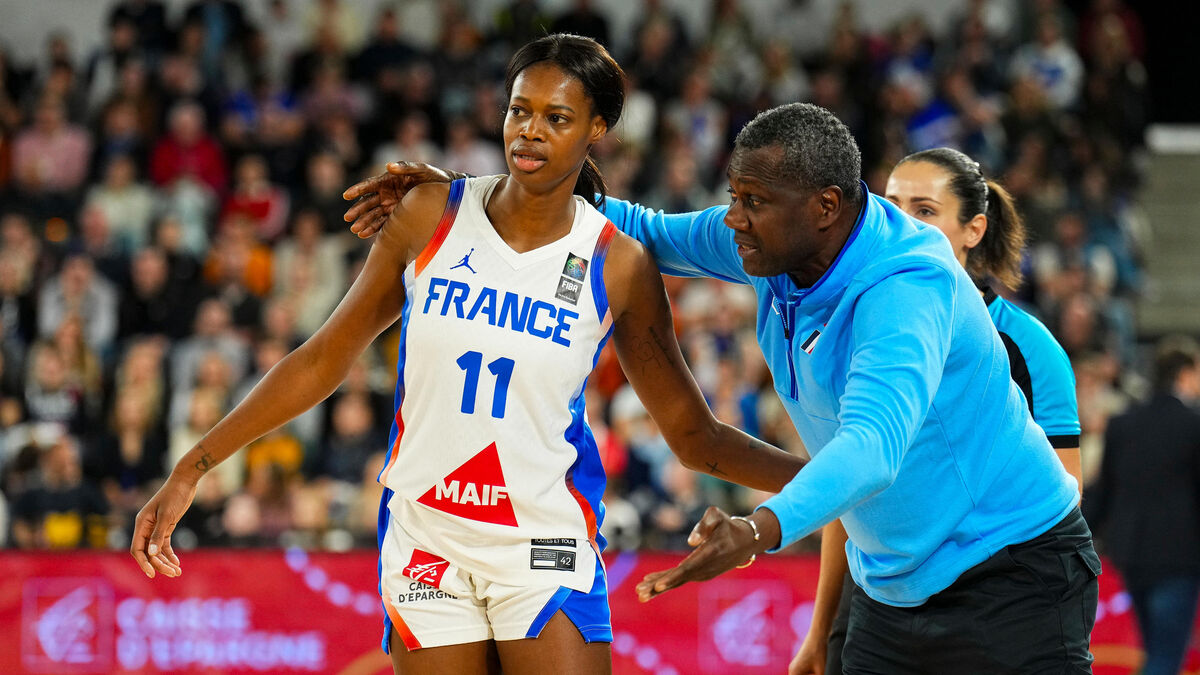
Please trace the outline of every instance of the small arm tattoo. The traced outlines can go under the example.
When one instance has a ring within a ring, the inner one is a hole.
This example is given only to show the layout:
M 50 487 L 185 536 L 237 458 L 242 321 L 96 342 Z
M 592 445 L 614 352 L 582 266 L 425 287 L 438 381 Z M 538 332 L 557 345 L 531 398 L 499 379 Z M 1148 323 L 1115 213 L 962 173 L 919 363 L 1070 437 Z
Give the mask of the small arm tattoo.
M 650 362 L 661 367 L 661 362 L 659 352 L 656 348 L 654 342 L 650 340 L 642 338 L 635 338 L 633 347 L 634 355 L 643 365 L 642 367 L 643 373 Z
M 709 468 L 709 473 L 713 475 L 729 475 L 719 468 L 717 462 L 709 462 L 705 464 Z
M 202 455 L 199 460 L 195 462 L 194 467 L 201 472 L 207 472 L 216 463 L 210 454 L 206 450 Z

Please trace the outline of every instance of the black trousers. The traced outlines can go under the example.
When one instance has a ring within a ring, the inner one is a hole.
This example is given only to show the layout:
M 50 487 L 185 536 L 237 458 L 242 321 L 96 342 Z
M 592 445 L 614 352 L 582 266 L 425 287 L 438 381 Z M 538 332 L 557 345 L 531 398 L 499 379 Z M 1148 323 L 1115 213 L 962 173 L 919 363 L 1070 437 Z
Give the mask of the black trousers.
M 1077 509 L 1042 535 L 1024 543 L 1008 546 L 987 560 L 963 573 L 953 584 L 918 607 L 895 607 L 872 600 L 858 585 L 852 584 L 841 671 L 848 675 L 938 675 L 1022 675 L 1091 673 L 1090 635 L 1096 616 L 1100 562 L 1092 544 L 1091 532 Z

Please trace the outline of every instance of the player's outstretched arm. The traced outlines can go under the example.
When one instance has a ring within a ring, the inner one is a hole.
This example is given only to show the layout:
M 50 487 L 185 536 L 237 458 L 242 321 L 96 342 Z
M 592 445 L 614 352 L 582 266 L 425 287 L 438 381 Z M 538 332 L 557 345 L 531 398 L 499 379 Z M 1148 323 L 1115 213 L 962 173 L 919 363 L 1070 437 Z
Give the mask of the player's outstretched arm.
M 180 460 L 162 487 L 139 512 L 135 522 L 130 552 L 147 577 L 155 577 L 155 572 L 177 577 L 182 570 L 170 544 L 170 536 L 195 495 L 197 482 L 205 473 L 248 443 L 302 413 L 331 394 L 369 343 L 400 316 L 404 297 L 402 277 L 407 261 L 414 257 L 412 241 L 426 241 L 445 201 L 444 187 L 439 201 L 435 186 L 421 200 L 414 191 L 392 217 L 417 224 L 413 227 L 391 227 L 373 244 L 363 270 L 330 318 L 310 339 L 274 366 L 249 395 Z M 423 234 L 424 239 L 408 239 L 412 232 Z
M 350 224 L 350 230 L 360 238 L 369 238 L 381 230 L 406 194 L 420 184 L 448 182 L 466 175 L 461 173 L 442 169 L 423 163 L 402 161 L 387 163 L 385 172 L 368 178 L 349 187 L 343 194 L 343 199 L 356 202 L 344 213 L 344 220 Z

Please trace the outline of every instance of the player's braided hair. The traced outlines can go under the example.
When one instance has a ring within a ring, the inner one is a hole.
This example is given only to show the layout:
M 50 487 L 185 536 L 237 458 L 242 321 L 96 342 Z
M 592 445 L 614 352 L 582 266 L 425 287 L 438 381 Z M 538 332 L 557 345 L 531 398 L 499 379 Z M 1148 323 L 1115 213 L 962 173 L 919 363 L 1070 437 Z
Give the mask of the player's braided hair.
M 759 114 L 740 131 L 735 140 L 735 150 L 751 150 L 778 145 L 783 149 L 784 155 L 779 169 L 782 178 L 807 192 L 834 185 L 840 188 L 849 205 L 859 205 L 864 195 L 860 184 L 861 166 L 861 153 L 849 129 L 828 110 L 811 104 L 793 103 L 772 108 Z

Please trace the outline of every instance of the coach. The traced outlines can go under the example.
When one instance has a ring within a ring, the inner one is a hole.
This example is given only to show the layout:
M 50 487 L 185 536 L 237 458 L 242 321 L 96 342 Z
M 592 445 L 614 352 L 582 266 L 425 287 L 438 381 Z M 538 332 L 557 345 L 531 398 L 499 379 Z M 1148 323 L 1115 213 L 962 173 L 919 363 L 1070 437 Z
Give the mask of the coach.
M 637 587 L 643 600 L 689 581 L 708 579 L 796 541 L 839 517 L 849 536 L 847 555 L 855 586 L 844 653 L 845 673 L 1090 673 L 1089 635 L 1094 622 L 1100 567 L 1073 480 L 1062 467 L 1010 377 L 1006 353 L 979 294 L 939 230 L 915 222 L 862 184 L 860 153 L 847 128 L 823 108 L 795 103 L 763 112 L 739 133 L 728 170 L 732 204 L 673 216 L 609 198 L 603 211 L 621 230 L 645 243 L 665 274 L 710 277 L 753 286 L 758 298 L 756 333 L 779 395 L 813 459 L 777 494 L 744 519 L 710 508 L 692 535 L 695 550 L 676 568 L 651 574 Z M 366 198 L 347 213 L 361 236 L 374 230 L 393 193 L 413 177 L 384 176 L 361 183 L 346 193 Z M 423 166 L 409 171 L 427 178 Z

